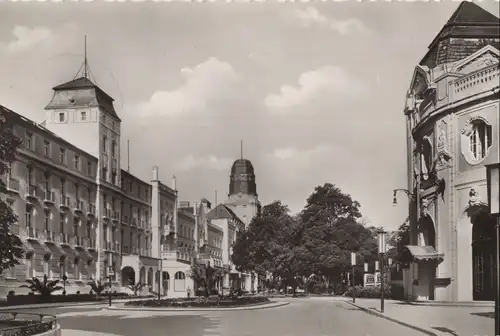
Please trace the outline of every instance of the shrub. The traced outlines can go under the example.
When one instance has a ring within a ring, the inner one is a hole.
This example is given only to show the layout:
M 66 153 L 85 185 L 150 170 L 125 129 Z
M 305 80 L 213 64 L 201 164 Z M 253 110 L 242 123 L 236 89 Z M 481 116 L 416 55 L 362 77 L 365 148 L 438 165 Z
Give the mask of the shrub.
M 186 298 L 172 299 L 150 300 L 129 301 L 125 303 L 125 306 L 152 307 L 176 307 L 180 308 L 199 307 L 203 308 L 220 307 L 233 307 L 249 305 L 263 304 L 269 302 L 269 299 L 265 297 L 249 296 L 245 297 L 233 298 L 227 299 L 211 298 L 201 297 L 188 299 Z
M 381 296 L 381 287 L 377 286 L 369 287 L 356 286 L 355 291 L 356 297 L 363 298 L 380 298 Z M 392 298 L 391 287 L 391 285 L 386 285 L 384 288 L 384 297 L 388 299 Z M 353 296 L 353 287 L 349 287 L 347 291 L 343 294 L 346 296 L 351 297 Z
M 394 284 L 392 285 L 391 286 L 391 295 L 393 299 L 399 300 L 403 300 L 405 299 L 404 294 L 404 288 L 402 285 L 398 284 Z

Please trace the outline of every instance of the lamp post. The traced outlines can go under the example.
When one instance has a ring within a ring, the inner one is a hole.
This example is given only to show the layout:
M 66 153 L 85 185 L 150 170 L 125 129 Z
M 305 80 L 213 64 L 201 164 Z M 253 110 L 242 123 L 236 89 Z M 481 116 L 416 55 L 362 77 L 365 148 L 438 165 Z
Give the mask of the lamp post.
M 487 179 L 487 192 L 489 213 L 496 218 L 496 278 L 495 309 L 495 331 L 494 335 L 500 335 L 500 163 L 495 163 L 497 164 L 486 165 Z
M 382 230 L 378 232 L 378 250 L 380 258 L 380 262 L 381 282 L 381 307 L 380 309 L 383 314 L 384 311 L 384 255 L 386 251 L 386 240 L 385 242 L 386 236 L 386 232 Z
M 160 252 L 159 266 L 158 277 L 158 292 L 157 299 L 160 300 L 161 298 L 161 284 L 163 280 L 162 275 L 163 275 L 162 268 L 162 257 Z
M 355 276 L 356 256 L 356 253 L 352 251 L 351 256 L 352 275 L 352 278 L 351 283 L 353 290 L 352 292 L 353 296 L 353 303 L 355 303 L 356 292 L 355 289 L 355 280 L 354 276 Z
M 112 303 L 111 290 L 112 292 L 112 276 L 114 275 L 114 271 L 112 266 L 108 266 L 109 272 L 108 278 L 109 280 L 108 298 L 109 303 L 109 307 L 111 307 Z

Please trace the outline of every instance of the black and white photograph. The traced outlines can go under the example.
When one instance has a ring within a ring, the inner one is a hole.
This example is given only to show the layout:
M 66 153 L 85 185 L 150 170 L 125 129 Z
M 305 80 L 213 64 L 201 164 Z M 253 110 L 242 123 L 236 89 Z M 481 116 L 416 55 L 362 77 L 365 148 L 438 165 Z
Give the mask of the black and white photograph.
M 82 0 L 26 1 L 0 0 L 0 336 L 500 336 L 500 4 L 498 0 L 385 1 L 173 0 Z

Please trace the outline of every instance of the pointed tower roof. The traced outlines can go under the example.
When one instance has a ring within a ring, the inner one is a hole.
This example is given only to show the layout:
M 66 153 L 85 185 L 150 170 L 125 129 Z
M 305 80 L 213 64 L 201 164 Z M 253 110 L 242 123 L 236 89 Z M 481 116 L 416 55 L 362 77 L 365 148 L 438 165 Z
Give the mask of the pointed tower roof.
M 420 63 L 421 65 L 426 64 L 428 59 L 432 57 L 436 52 L 436 48 L 439 42 L 453 38 L 459 38 L 496 39 L 500 38 L 500 23 L 499 18 L 494 15 L 473 2 L 463 0 L 440 31 L 428 46 L 429 50 Z M 447 56 L 440 60 L 436 64 L 447 63 Z

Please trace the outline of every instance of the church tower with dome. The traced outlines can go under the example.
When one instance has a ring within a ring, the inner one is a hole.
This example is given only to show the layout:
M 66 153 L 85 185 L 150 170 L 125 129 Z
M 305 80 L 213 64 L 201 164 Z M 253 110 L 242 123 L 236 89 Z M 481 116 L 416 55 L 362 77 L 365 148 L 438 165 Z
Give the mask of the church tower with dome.
M 261 205 L 258 198 L 254 168 L 250 160 L 244 159 L 243 154 L 243 146 L 241 142 L 241 157 L 234 162 L 231 169 L 228 199 L 224 204 L 228 207 L 244 222 L 246 227 L 247 227 L 255 216 L 260 213 Z

